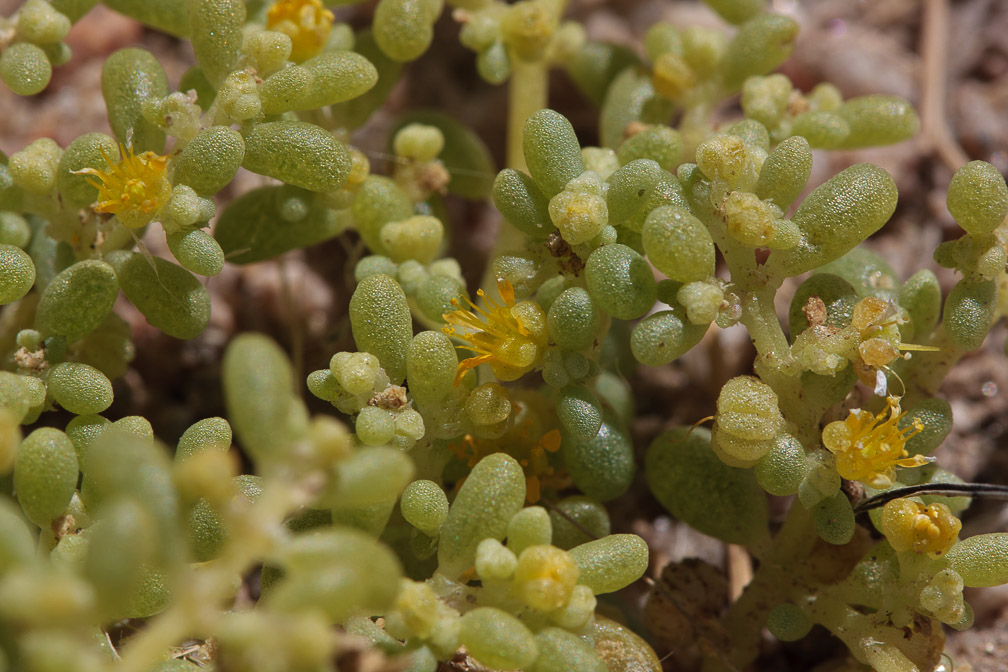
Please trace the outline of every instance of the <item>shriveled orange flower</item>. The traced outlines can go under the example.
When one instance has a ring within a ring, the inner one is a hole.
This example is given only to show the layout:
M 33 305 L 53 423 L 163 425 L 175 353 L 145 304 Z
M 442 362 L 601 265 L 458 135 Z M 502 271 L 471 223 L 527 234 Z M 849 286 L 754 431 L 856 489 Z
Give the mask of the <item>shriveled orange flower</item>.
M 901 321 L 892 302 L 875 296 L 870 296 L 862 299 L 856 303 L 852 311 L 851 325 L 858 333 L 860 342 L 857 349 L 858 358 L 855 362 L 855 371 L 863 383 L 870 385 L 878 385 L 878 371 L 909 351 L 933 352 L 940 350 L 935 347 L 904 343 L 900 341 L 899 325 Z
M 514 380 L 535 368 L 542 360 L 548 339 L 544 311 L 535 301 L 515 302 L 514 289 L 510 282 L 499 278 L 497 286 L 502 302 L 498 303 L 486 295 L 482 288 L 476 292 L 484 301 L 489 309 L 484 310 L 466 298 L 471 310 L 462 309 L 457 298 L 451 301 L 456 310 L 441 317 L 449 324 L 442 329 L 447 336 L 459 338 L 470 343 L 461 347 L 476 353 L 475 357 L 464 359 L 459 363 L 455 383 L 459 384 L 467 371 L 485 363 L 489 363 L 498 379 L 506 381 Z M 459 333 L 455 327 L 466 329 L 467 333 Z
M 858 480 L 873 488 L 883 488 L 891 486 L 896 466 L 907 467 L 919 467 L 934 460 L 920 455 L 909 457 L 905 447 L 907 440 L 924 429 L 922 424 L 916 417 L 909 428 L 900 429 L 898 425 L 904 414 L 900 411 L 899 398 L 890 395 L 887 399 L 887 407 L 877 415 L 862 409 L 853 409 L 845 420 L 829 423 L 822 432 L 822 442 L 836 457 L 836 468 L 841 477 L 850 480 Z
M 334 19 L 333 13 L 324 7 L 320 0 L 279 0 L 271 5 L 267 12 L 267 29 L 285 33 L 291 38 L 292 44 L 291 60 L 299 63 L 316 55 L 321 51 L 329 36 Z
M 116 161 L 105 153 L 104 149 L 100 150 L 108 167 L 104 170 L 84 168 L 77 173 L 98 177 L 86 181 L 98 190 L 98 200 L 94 207 L 95 212 L 115 214 L 124 225 L 130 228 L 140 228 L 154 219 L 159 211 L 168 201 L 171 194 L 171 185 L 166 174 L 168 156 L 162 156 L 150 151 L 136 155 L 131 147 L 120 146 L 120 159 Z
M 517 434 L 519 442 L 507 439 L 515 437 L 504 437 L 504 439 L 480 439 L 467 434 L 453 447 L 456 457 L 472 468 L 484 457 L 495 452 L 505 452 L 516 458 L 522 467 L 526 477 L 526 501 L 532 505 L 540 500 L 544 486 L 558 488 L 568 484 L 568 478 L 558 473 L 550 463 L 548 454 L 557 452 L 561 445 L 561 435 L 558 429 L 552 429 L 541 436 L 538 441 L 530 443 L 527 431 L 522 428 Z
M 927 505 L 915 499 L 900 498 L 887 503 L 883 509 L 880 524 L 880 528 L 892 547 L 898 551 L 911 551 L 938 556 L 949 550 L 955 543 L 961 528 L 961 522 L 944 503 L 935 503 Z

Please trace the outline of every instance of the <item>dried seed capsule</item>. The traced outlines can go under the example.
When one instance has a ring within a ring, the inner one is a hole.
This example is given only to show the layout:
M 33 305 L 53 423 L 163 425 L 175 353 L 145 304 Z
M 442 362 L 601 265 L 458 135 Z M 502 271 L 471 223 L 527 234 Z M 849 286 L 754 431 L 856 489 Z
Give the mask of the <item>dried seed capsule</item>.
M 525 669 L 536 659 L 538 652 L 533 635 L 523 623 L 509 613 L 493 607 L 479 607 L 464 614 L 460 620 L 459 640 L 476 660 L 491 668 L 503 670 Z
M 463 484 L 452 505 L 441 529 L 438 553 L 438 571 L 452 578 L 459 576 L 474 563 L 476 547 L 485 538 L 503 539 L 506 535 L 508 521 L 520 510 L 525 499 L 525 478 L 521 467 L 515 459 L 504 453 L 494 453 L 479 461 Z
M 703 428 L 691 429 L 679 428 L 662 434 L 651 444 L 646 457 L 645 467 L 648 483 L 659 502 L 671 513 L 699 531 L 732 543 L 747 544 L 764 539 L 768 533 L 768 515 L 765 495 L 750 471 L 727 466 L 710 449 L 710 432 Z
M 635 581 L 642 576 L 648 565 L 648 548 L 646 542 L 635 534 L 614 534 L 582 544 L 568 551 L 580 570 L 578 583 L 588 586 L 597 595 L 618 590 Z
M 245 153 L 245 142 L 240 133 L 226 126 L 211 126 L 198 134 L 187 144 L 173 161 L 174 171 L 173 183 L 191 186 L 199 194 L 205 196 L 213 195 L 230 183 L 242 163 Z
M 108 378 L 97 369 L 89 365 L 76 362 L 64 362 L 53 368 L 46 380 L 48 392 L 61 406 L 78 415 L 87 415 L 100 413 L 108 408 L 113 400 L 112 386 Z
M 65 511 L 75 491 L 79 472 L 74 446 L 66 434 L 53 428 L 40 428 L 28 435 L 20 444 L 14 463 L 14 486 L 21 507 L 28 519 L 43 529 L 47 529 L 51 522 Z
M 119 283 L 125 295 L 147 319 L 149 323 L 171 336 L 182 339 L 193 338 L 205 329 L 210 317 L 210 299 L 206 288 L 189 271 L 158 257 L 149 260 L 138 254 L 133 254 L 116 268 Z
M 241 0 L 216 0 L 212 3 L 201 0 L 189 0 L 188 5 L 190 36 L 197 61 L 209 81 L 216 86 L 220 85 L 237 64 L 242 43 L 242 32 L 246 17 L 245 3 Z
M 245 137 L 245 153 L 242 166 L 251 171 L 272 177 L 292 185 L 318 192 L 334 191 L 344 184 L 350 172 L 350 159 L 345 147 L 333 134 L 313 124 L 299 121 L 278 121 L 255 124 Z
M 531 176 L 545 197 L 551 198 L 563 190 L 567 183 L 581 175 L 585 171 L 579 142 L 569 121 L 562 115 L 550 109 L 543 109 L 533 114 L 525 123 L 523 131 L 523 148 L 525 160 Z
M 361 351 L 368 352 L 378 357 L 392 384 L 401 384 L 406 375 L 406 358 L 412 339 L 412 321 L 405 295 L 398 283 L 388 276 L 380 274 L 364 278 L 358 285 L 350 301 L 349 312 L 354 340 Z
M 35 282 L 36 276 L 35 267 L 30 256 L 19 248 L 12 245 L 0 244 L 0 305 L 5 305 L 21 299 L 32 287 Z
M 144 101 L 163 98 L 169 94 L 167 78 L 161 65 L 150 52 L 136 47 L 117 50 L 105 61 L 102 71 L 102 94 L 108 110 L 109 120 L 113 133 L 120 143 L 130 146 L 137 153 L 152 151 L 159 154 L 164 150 L 165 134 L 163 130 L 146 119 L 142 112 Z

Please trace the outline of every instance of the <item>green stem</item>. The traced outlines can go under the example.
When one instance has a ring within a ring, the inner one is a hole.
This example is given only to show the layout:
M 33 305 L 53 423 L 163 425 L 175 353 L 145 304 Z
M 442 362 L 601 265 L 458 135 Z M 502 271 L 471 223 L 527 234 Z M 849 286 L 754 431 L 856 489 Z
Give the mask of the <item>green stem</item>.
M 243 575 L 251 565 L 262 558 L 284 541 L 282 522 L 287 514 L 309 500 L 305 486 L 284 474 L 263 485 L 263 495 L 253 504 L 234 512 L 231 528 L 234 537 L 225 545 L 221 557 L 200 567 L 193 568 L 180 580 L 174 596 L 174 604 L 151 621 L 149 625 L 129 641 L 122 653 L 120 672 L 146 672 L 184 637 L 209 634 L 222 614 L 218 607 L 233 594 L 235 578 Z
M 790 347 L 777 316 L 774 303 L 774 287 L 762 287 L 742 295 L 742 314 L 739 321 L 747 328 L 758 354 L 755 366 L 759 374 L 779 395 L 794 386 L 795 378 L 800 372 L 790 352 Z
M 511 76 L 509 82 L 509 94 L 507 136 L 507 149 L 506 162 L 508 167 L 523 171 L 527 170 L 522 147 L 523 129 L 526 120 L 534 113 L 548 106 L 548 64 L 544 61 L 525 61 L 512 54 Z
M 507 167 L 527 172 L 523 150 L 523 129 L 526 120 L 534 113 L 548 105 L 548 64 L 544 61 L 524 61 L 512 53 L 512 68 L 509 83 L 509 96 L 507 130 L 506 161 Z M 494 247 L 490 254 L 491 260 L 505 251 L 523 248 L 525 238 L 519 230 L 505 222 L 501 221 Z M 481 287 L 492 288 L 496 286 L 496 278 L 491 277 L 491 268 L 489 264 L 482 278 Z
M 720 663 L 726 662 L 736 669 L 743 669 L 758 656 L 762 630 L 766 622 L 768 612 L 777 604 L 807 593 L 804 576 L 795 569 L 801 566 L 803 558 L 807 556 L 818 538 L 807 510 L 796 500 L 792 505 L 784 524 L 774 539 L 772 548 L 738 600 L 731 606 L 722 621 L 731 641 L 729 653 L 705 663 L 704 670 L 724 669 Z

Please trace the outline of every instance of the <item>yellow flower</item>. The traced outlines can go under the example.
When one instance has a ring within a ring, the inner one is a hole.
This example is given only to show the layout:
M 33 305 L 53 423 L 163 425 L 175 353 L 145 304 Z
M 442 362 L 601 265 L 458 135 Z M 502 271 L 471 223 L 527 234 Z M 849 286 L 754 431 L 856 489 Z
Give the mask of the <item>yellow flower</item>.
M 520 554 L 515 572 L 512 589 L 516 596 L 528 606 L 543 611 L 552 611 L 567 604 L 577 583 L 579 568 L 568 552 L 554 546 L 545 545 L 527 547 Z
M 96 176 L 97 180 L 87 179 L 88 183 L 98 189 L 98 200 L 93 209 L 97 212 L 115 214 L 124 225 L 130 228 L 140 228 L 154 219 L 160 209 L 168 202 L 171 192 L 171 185 L 166 175 L 168 158 L 149 151 L 138 155 L 134 154 L 132 147 L 127 148 L 120 145 L 120 161 L 115 161 L 105 153 L 104 149 L 100 150 L 108 168 L 104 170 L 84 168 L 77 173 Z
M 962 524 L 945 504 L 936 503 L 925 506 L 922 502 L 912 499 L 900 498 L 887 503 L 883 509 L 880 524 L 880 528 L 892 547 L 899 552 L 911 551 L 939 556 L 949 550 L 955 544 Z
M 325 8 L 320 0 L 279 0 L 271 5 L 267 12 L 267 29 L 286 33 L 291 39 L 293 47 L 290 57 L 292 61 L 300 63 L 318 54 L 322 49 L 329 35 L 334 18 L 333 13 Z
M 886 409 L 876 415 L 862 409 L 853 409 L 845 420 L 830 423 L 823 429 L 822 442 L 836 457 L 836 469 L 844 479 L 860 481 L 874 488 L 885 488 L 891 486 L 896 466 L 915 467 L 929 463 L 934 459 L 918 455 L 909 458 L 905 447 L 906 441 L 924 429 L 922 423 L 915 418 L 910 427 L 901 430 L 898 426 L 901 414 L 898 397 L 888 396 Z
M 471 345 L 460 346 L 477 354 L 464 360 L 459 363 L 455 383 L 459 384 L 467 371 L 485 363 L 489 363 L 498 379 L 508 381 L 517 379 L 537 366 L 542 359 L 547 341 L 545 317 L 541 307 L 533 301 L 515 302 L 514 287 L 506 280 L 499 278 L 497 288 L 503 303 L 499 304 L 487 296 L 482 289 L 476 292 L 487 304 L 488 310 L 482 309 L 466 298 L 471 310 L 461 309 L 458 299 L 452 299 L 451 304 L 458 309 L 441 317 L 450 324 L 442 329 L 446 335 L 462 339 Z M 471 331 L 463 334 L 456 331 L 457 326 Z

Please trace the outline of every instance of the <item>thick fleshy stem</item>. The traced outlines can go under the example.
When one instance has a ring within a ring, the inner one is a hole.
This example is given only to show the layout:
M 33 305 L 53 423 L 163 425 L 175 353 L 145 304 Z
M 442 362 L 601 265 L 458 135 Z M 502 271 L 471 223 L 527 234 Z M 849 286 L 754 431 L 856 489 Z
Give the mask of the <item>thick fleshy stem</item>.
M 318 479 L 310 473 L 306 478 L 292 479 L 290 475 L 279 475 L 264 484 L 262 496 L 255 503 L 232 512 L 235 533 L 218 559 L 188 574 L 180 583 L 172 606 L 151 621 L 150 625 L 137 634 L 122 651 L 121 672 L 145 672 L 173 646 L 186 637 L 210 632 L 222 614 L 218 606 L 233 593 L 235 577 L 240 577 L 258 560 L 283 543 L 283 520 L 290 512 L 310 501 Z
M 757 656 L 763 627 L 770 609 L 793 594 L 805 594 L 807 590 L 801 575 L 794 570 L 810 552 L 817 539 L 809 512 L 796 501 L 792 506 L 783 526 L 776 536 L 768 553 L 761 558 L 762 563 L 753 578 L 740 597 L 729 609 L 722 622 L 731 640 L 731 649 L 725 658 L 710 659 L 704 663 L 704 672 L 725 669 L 726 662 L 737 669 L 743 669 Z

